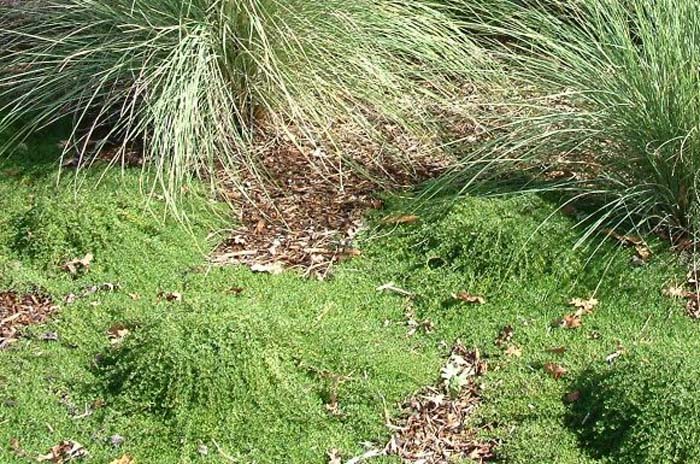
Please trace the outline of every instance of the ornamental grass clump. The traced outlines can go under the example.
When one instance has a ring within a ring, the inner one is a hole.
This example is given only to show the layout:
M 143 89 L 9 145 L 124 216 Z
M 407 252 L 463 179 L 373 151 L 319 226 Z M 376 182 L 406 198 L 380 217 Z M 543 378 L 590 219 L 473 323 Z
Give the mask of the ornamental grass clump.
M 637 1 L 619 0 L 573 0 L 557 2 L 557 12 L 549 8 L 551 2 L 494 0 L 469 10 L 472 23 L 469 27 L 488 40 L 511 71 L 512 82 L 519 96 L 504 104 L 498 133 L 482 160 L 527 161 L 548 164 L 554 160 L 567 171 L 575 171 L 564 187 L 582 196 L 595 197 L 599 202 L 597 224 L 659 227 L 695 231 L 700 228 L 698 185 L 700 169 L 700 3 L 674 0 Z
M 14 135 L 3 151 L 40 129 L 59 121 L 69 121 L 74 129 L 65 153 L 74 149 L 84 161 L 97 152 L 108 151 L 114 164 L 124 161 L 136 149 L 157 175 L 157 184 L 172 194 L 191 174 L 208 174 L 222 167 L 232 170 L 255 166 L 255 146 L 262 132 L 282 133 L 301 145 L 326 145 L 314 152 L 314 166 L 337 169 L 337 159 L 331 159 L 337 126 L 349 125 L 373 140 L 382 139 L 382 125 L 402 130 L 421 140 L 433 140 L 438 130 L 434 109 L 458 92 L 482 55 L 459 31 L 459 25 L 444 7 L 424 1 L 362 0 L 119 0 L 30 0 L 13 5 L 0 4 L 0 130 Z

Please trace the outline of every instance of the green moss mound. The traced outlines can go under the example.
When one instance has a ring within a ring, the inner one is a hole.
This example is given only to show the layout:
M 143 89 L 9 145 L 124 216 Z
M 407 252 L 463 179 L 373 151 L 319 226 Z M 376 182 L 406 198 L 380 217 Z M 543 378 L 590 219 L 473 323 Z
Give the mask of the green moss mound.
M 574 237 L 573 224 L 561 217 L 551 218 L 552 205 L 534 195 L 526 198 L 505 197 L 500 199 L 471 197 L 455 206 L 443 216 L 426 220 L 416 235 L 417 248 L 427 259 L 431 267 L 447 267 L 452 271 L 471 275 L 476 278 L 487 276 L 502 278 L 507 275 L 517 277 L 547 274 L 556 268 L 558 272 L 571 272 L 581 264 L 576 253 L 571 253 Z M 564 237 L 556 246 L 536 246 L 546 236 Z M 572 237 L 568 244 L 565 237 Z
M 608 371 L 596 375 L 589 383 L 578 416 L 589 412 L 588 427 L 580 430 L 585 444 L 591 448 L 595 456 L 607 458 L 616 463 L 700 463 L 700 359 L 680 351 L 644 350 L 620 362 Z
M 138 205 L 106 201 L 103 196 L 99 201 L 82 196 L 69 201 L 61 197 L 42 197 L 27 210 L 15 215 L 11 222 L 14 233 L 11 239 L 10 248 L 19 255 L 43 266 L 52 266 L 89 253 L 95 254 L 120 241 L 119 237 L 130 235 L 130 229 L 135 229 L 140 232 L 152 232 L 143 222 L 138 220 L 134 212 Z
M 216 439 L 218 435 L 248 436 L 245 428 L 251 411 L 256 411 L 256 415 L 268 416 L 272 424 L 278 417 L 308 423 L 315 418 L 304 416 L 317 405 L 318 419 L 323 419 L 320 397 L 311 393 L 310 378 L 296 366 L 291 351 L 278 346 L 264 322 L 229 311 L 220 312 L 217 308 L 198 309 L 185 307 L 142 327 L 134 327 L 122 344 L 112 349 L 104 358 L 99 369 L 106 395 L 117 408 L 131 414 L 145 413 L 156 415 L 179 430 L 185 439 Z

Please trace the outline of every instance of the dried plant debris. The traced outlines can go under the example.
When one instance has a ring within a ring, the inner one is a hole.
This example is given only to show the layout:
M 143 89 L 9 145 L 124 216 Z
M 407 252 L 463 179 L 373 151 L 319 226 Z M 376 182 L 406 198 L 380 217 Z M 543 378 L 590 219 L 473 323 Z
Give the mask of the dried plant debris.
M 688 272 L 684 285 L 672 284 L 662 290 L 662 293 L 669 298 L 680 299 L 686 299 L 685 307 L 687 315 L 693 319 L 700 320 L 700 283 L 698 279 L 700 270 L 695 267 Z
M 77 442 L 69 440 L 66 440 L 52 447 L 50 451 L 47 454 L 39 456 L 35 459 L 39 462 L 49 462 L 55 464 L 61 464 L 87 457 L 88 453 L 86 449 L 82 445 Z
M 99 284 L 84 286 L 82 290 L 77 293 L 70 293 L 65 296 L 64 301 L 67 304 L 73 304 L 79 299 L 94 295 L 99 292 L 105 292 L 110 293 L 118 291 L 121 285 L 109 282 L 105 282 Z
M 0 349 L 6 348 L 18 339 L 22 328 L 30 325 L 43 323 L 58 308 L 49 296 L 38 293 L 27 293 L 22 295 L 13 291 L 0 292 Z
M 487 303 L 484 297 L 479 295 L 475 295 L 465 291 L 461 291 L 452 295 L 452 298 L 455 300 L 472 304 L 477 304 L 481 305 Z
M 546 363 L 543 367 L 546 372 L 552 377 L 556 380 L 558 380 L 565 376 L 568 372 L 568 369 L 557 363 Z
M 87 253 L 84 257 L 80 258 L 75 258 L 68 261 L 61 266 L 64 271 L 68 272 L 71 276 L 75 277 L 79 275 L 88 271 L 92 262 L 94 258 L 93 253 Z
M 643 239 L 637 236 L 631 235 L 624 235 L 619 233 L 612 229 L 606 229 L 602 232 L 609 237 L 617 241 L 622 247 L 634 247 L 635 253 L 631 259 L 632 264 L 636 266 L 642 266 L 648 263 L 652 256 L 651 250 Z
M 488 425 L 471 424 L 470 419 L 474 411 L 481 404 L 480 387 L 477 379 L 487 371 L 487 363 L 480 358 L 479 352 L 468 350 L 458 343 L 453 349 L 449 358 L 441 373 L 441 381 L 438 386 L 426 388 L 404 404 L 402 417 L 397 424 L 389 424 L 395 431 L 385 449 L 386 454 L 398 456 L 404 462 L 426 464 L 445 464 L 465 460 L 472 462 L 486 462 L 494 458 L 495 440 L 483 440 L 479 435 L 480 430 L 488 429 Z
M 246 264 L 263 273 L 268 270 L 297 269 L 307 276 L 325 278 L 333 264 L 361 253 L 353 245 L 353 239 L 363 227 L 363 215 L 367 210 L 382 208 L 382 201 L 374 196 L 385 187 L 402 188 L 437 175 L 448 165 L 428 158 L 424 163 L 416 162 L 412 172 L 400 166 L 382 166 L 382 172 L 369 172 L 370 176 L 360 176 L 352 169 L 320 168 L 322 161 L 331 162 L 327 155 L 319 152 L 319 148 L 302 149 L 289 142 L 281 141 L 271 145 L 261 156 L 261 170 L 269 179 L 263 184 L 255 172 L 243 171 L 237 181 L 224 182 L 223 196 L 237 207 L 240 225 L 217 249 L 211 259 L 214 264 Z M 400 216 L 395 222 L 406 223 L 415 222 L 419 218 L 412 216 Z M 357 155 L 355 161 L 359 166 L 373 166 L 362 155 Z M 383 179 L 385 184 L 372 180 L 372 176 Z
M 576 310 L 572 313 L 568 314 L 561 318 L 554 321 L 552 325 L 567 329 L 575 329 L 580 328 L 583 324 L 583 317 L 592 314 L 599 302 L 596 298 L 591 297 L 590 299 L 573 298 L 569 301 L 569 305 L 573 306 Z

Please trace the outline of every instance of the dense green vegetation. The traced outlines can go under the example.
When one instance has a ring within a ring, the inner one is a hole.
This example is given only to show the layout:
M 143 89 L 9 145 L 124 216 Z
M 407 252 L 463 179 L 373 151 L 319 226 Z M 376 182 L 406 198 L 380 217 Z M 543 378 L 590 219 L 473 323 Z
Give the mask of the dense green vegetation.
M 128 452 L 140 462 L 222 462 L 221 451 L 244 462 L 326 462 L 326 451 L 338 447 L 346 457 L 360 454 L 362 441 L 382 445 L 388 437 L 383 415 L 397 413 L 399 403 L 421 387 L 434 383 L 454 340 L 482 349 L 492 368 L 483 381 L 486 401 L 474 423 L 492 422 L 503 441 L 499 454 L 505 462 L 598 462 L 581 433 L 568 419 L 580 412 L 562 402 L 563 395 L 575 388 L 590 369 L 605 369 L 605 358 L 620 345 L 630 352 L 652 344 L 662 353 L 693 353 L 697 330 L 679 303 L 662 295 L 661 289 L 684 273 L 663 250 L 645 267 L 631 267 L 629 252 L 610 241 L 591 259 L 589 250 L 571 248 L 579 236 L 571 219 L 555 213 L 556 204 L 535 196 L 492 198 L 468 197 L 448 209 L 438 208 L 422 213 L 421 222 L 391 231 L 384 226 L 364 234 L 361 257 L 342 265 L 329 282 L 311 282 L 293 274 L 257 275 L 241 268 L 211 268 L 206 265 L 207 232 L 217 227 L 210 203 L 193 195 L 188 226 L 161 215 L 165 205 L 153 198 L 146 206 L 138 187 L 138 173 L 109 173 L 101 184 L 74 192 L 70 174 L 57 184 L 50 164 L 57 150 L 51 138 L 2 163 L 1 206 L 6 213 L 0 240 L 0 285 L 5 289 L 43 288 L 61 302 L 66 294 L 103 281 L 120 285 L 115 292 L 99 292 L 65 305 L 49 324 L 32 328 L 28 336 L 0 353 L 0 441 L 7 444 L 14 437 L 32 457 L 65 439 L 77 440 L 91 452 L 90 462 L 107 462 Z M 569 312 L 568 299 L 594 295 L 601 303 L 578 330 L 553 329 L 551 322 Z M 94 252 L 94 263 L 88 272 L 74 279 L 58 267 L 62 259 Z M 509 357 L 493 342 L 506 324 L 514 327 L 513 343 L 522 350 L 522 357 Z M 434 330 L 409 336 L 405 311 L 434 324 Z M 453 301 L 451 294 L 464 290 L 485 296 L 485 305 L 470 305 Z M 375 289 L 388 281 L 417 295 L 411 300 Z M 558 362 L 569 371 L 561 380 L 555 380 L 542 369 L 546 362 Z M 111 344 L 107 331 L 115 327 L 129 330 L 122 343 Z M 337 395 L 341 416 L 333 416 L 325 407 L 331 395 Z M 2 462 L 23 462 L 5 446 L 0 452 Z M 630 441 L 643 436 L 654 416 L 650 414 Z M 391 201 L 388 211 L 405 212 L 405 201 Z M 58 214 L 89 202 L 84 214 Z M 43 341 L 40 334 L 56 331 L 59 341 Z M 113 434 L 125 438 L 120 448 L 109 443 Z M 32 230 L 57 230 L 55 234 L 26 235 Z M 677 362 L 691 370 L 694 361 L 690 356 Z M 169 292 L 181 293 L 181 301 L 167 301 Z M 547 353 L 547 349 L 565 346 L 564 354 Z M 76 418 L 92 407 L 99 405 L 88 417 Z M 201 444 L 208 446 L 208 456 L 200 455 Z M 98 167 L 87 176 L 103 173 Z
M 661 346 L 644 346 L 628 358 L 611 368 L 598 368 L 586 373 L 579 379 L 587 397 L 572 413 L 571 421 L 578 429 L 584 443 L 595 456 L 608 457 L 614 462 L 628 463 L 649 462 L 695 462 L 699 459 L 697 418 L 700 411 L 700 405 L 696 393 L 698 370 L 697 358 L 688 355 L 688 350 L 696 350 L 695 344 L 675 345 L 662 342 Z M 585 414 L 590 414 L 588 421 L 584 421 Z
M 684 305 L 698 293 L 687 283 L 699 224 L 697 185 L 700 168 L 700 3 L 674 0 L 491 0 L 485 1 L 231 0 L 33 0 L 0 2 L 0 292 L 49 294 L 61 308 L 43 324 L 29 326 L 0 353 L 0 463 L 33 461 L 66 439 L 81 443 L 89 453 L 87 462 L 108 463 L 126 454 L 142 464 L 167 462 L 326 463 L 333 449 L 345 459 L 386 443 L 402 402 L 426 386 L 435 385 L 455 342 L 479 351 L 490 367 L 475 390 L 482 400 L 467 425 L 499 443 L 496 459 L 509 463 L 691 463 L 700 460 L 697 325 Z M 237 219 L 201 181 L 244 187 L 258 177 L 258 156 L 279 144 L 293 148 L 319 176 L 352 168 L 365 175 L 416 169 L 430 156 L 453 166 L 422 198 L 385 194 L 384 211 L 368 212 L 368 226 L 354 244 L 362 254 L 337 266 L 328 282 L 310 281 L 290 271 L 277 276 L 210 264 L 210 252 Z M 395 456 L 381 456 L 373 462 L 399 462 Z M 126 166 L 139 157 L 144 169 Z M 684 250 L 671 252 L 667 238 Z

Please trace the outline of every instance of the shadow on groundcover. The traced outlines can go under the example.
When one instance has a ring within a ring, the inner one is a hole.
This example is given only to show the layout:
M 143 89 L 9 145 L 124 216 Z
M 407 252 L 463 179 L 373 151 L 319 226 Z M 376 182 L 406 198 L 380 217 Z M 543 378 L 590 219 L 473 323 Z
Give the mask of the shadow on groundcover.
M 578 392 L 579 398 L 570 403 L 565 418 L 565 424 L 578 438 L 580 447 L 590 456 L 595 459 L 610 458 L 619 455 L 626 436 L 633 423 L 629 416 L 608 411 L 605 419 L 606 427 L 602 428 L 600 423 L 603 413 L 603 406 L 602 395 L 606 394 L 602 386 L 610 375 L 610 371 L 594 370 L 589 368 L 581 373 L 572 383 L 569 392 Z M 619 412 L 625 408 L 619 408 Z

